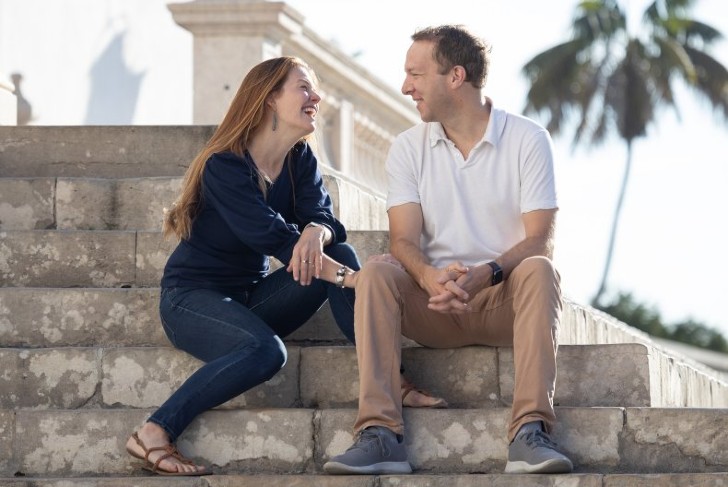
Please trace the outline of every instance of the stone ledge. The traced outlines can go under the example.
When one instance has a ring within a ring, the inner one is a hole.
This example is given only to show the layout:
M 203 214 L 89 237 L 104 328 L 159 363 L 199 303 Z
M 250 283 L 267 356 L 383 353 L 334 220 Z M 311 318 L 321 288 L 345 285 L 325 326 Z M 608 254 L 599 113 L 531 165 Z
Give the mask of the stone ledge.
M 0 478 L 0 484 L 4 487 L 96 487 L 278 487 L 484 487 L 685 487 L 725 487 L 728 483 L 728 473 L 649 474 L 606 474 L 530 475 L 496 474 L 468 474 L 464 475 L 442 474 L 413 474 L 405 476 L 336 476 L 309 474 L 295 475 L 217 475 L 199 478 L 118 476 L 105 478 L 95 477 L 77 478 L 36 478 L 30 479 Z
M 728 427 L 726 410 L 641 408 L 557 408 L 558 421 L 553 436 L 565 453 L 571 457 L 578 473 L 658 473 L 725 472 L 728 468 L 728 440 L 724 433 Z M 351 429 L 356 415 L 355 409 L 327 410 L 265 410 L 209 411 L 197 418 L 178 441 L 181 451 L 203 462 L 215 464 L 214 470 L 219 473 L 282 474 L 320 473 L 323 462 L 348 447 L 352 439 Z M 9 418 L 0 413 L 0 427 L 12 432 L 12 454 L 0 476 L 13 476 L 17 471 L 32 477 L 133 475 L 135 470 L 124 450 L 124 444 L 130 432 L 142 422 L 149 411 L 102 410 L 98 411 L 31 411 L 19 410 Z M 410 460 L 417 474 L 467 474 L 502 473 L 507 452 L 506 429 L 510 414 L 509 407 L 484 410 L 405 410 L 406 439 Z
M 5 393 L 0 398 L 0 409 L 63 409 L 124 408 L 136 409 L 158 407 L 193 373 L 201 366 L 201 362 L 187 354 L 169 347 L 111 348 L 0 349 L 0 369 L 15 371 L 0 378 L 0 387 Z M 660 406 L 670 401 L 651 390 L 648 349 L 642 345 L 562 346 L 558 357 L 559 379 L 554 400 L 557 406 L 588 406 L 615 407 Z M 221 407 L 225 409 L 306 407 L 317 408 L 357 407 L 359 384 L 356 352 L 353 346 L 288 346 L 288 361 L 285 367 L 269 381 L 246 392 Z M 412 346 L 403 350 L 403 361 L 408 377 L 419 386 L 445 398 L 452 408 L 493 408 L 511 404 L 513 387 L 512 351 L 508 348 L 474 347 L 435 350 Z
M 182 181 L 181 177 L 114 178 L 70 178 L 64 177 L 12 178 L 0 177 L 0 230 L 36 230 L 47 229 L 70 230 L 102 230 L 161 231 L 164 208 L 169 208 L 178 195 Z M 348 230 L 387 230 L 387 223 L 384 196 L 366 189 L 340 174 L 325 174 L 328 170 L 324 168 L 323 180 L 333 201 L 334 211 Z

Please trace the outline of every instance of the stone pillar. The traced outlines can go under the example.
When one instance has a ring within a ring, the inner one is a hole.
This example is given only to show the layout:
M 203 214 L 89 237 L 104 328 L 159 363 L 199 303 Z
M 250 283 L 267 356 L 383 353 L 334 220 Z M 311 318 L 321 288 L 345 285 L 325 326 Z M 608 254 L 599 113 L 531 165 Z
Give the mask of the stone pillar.
M 282 55 L 282 43 L 292 35 L 300 33 L 303 28 L 303 16 L 295 10 L 283 3 L 254 0 L 197 0 L 186 3 L 173 3 L 168 5 L 175 21 L 193 34 L 194 75 L 193 80 L 193 124 L 216 124 L 220 122 L 244 76 L 254 65 L 266 59 Z

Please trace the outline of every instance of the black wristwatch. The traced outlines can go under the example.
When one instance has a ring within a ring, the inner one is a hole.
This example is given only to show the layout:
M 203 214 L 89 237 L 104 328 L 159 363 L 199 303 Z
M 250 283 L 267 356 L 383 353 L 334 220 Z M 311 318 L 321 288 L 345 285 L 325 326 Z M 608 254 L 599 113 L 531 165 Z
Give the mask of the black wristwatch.
M 491 285 L 497 285 L 503 281 L 503 273 L 502 268 L 494 261 L 492 261 L 487 263 L 493 270 L 491 282 Z

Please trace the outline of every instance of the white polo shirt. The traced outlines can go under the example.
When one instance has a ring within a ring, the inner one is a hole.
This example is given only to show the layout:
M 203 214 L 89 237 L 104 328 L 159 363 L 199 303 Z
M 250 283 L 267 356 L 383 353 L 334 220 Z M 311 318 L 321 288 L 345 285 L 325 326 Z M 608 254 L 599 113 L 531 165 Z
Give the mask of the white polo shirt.
M 386 163 L 388 178 L 387 209 L 406 203 L 421 204 L 424 220 L 420 247 L 433 266 L 442 267 L 456 260 L 472 265 L 493 260 L 525 238 L 521 215 L 534 210 L 557 208 L 551 137 L 545 129 L 530 119 L 493 107 L 485 134 L 471 151 L 467 160 L 446 136 L 441 124 L 436 122 L 418 124 L 397 136 L 389 151 Z

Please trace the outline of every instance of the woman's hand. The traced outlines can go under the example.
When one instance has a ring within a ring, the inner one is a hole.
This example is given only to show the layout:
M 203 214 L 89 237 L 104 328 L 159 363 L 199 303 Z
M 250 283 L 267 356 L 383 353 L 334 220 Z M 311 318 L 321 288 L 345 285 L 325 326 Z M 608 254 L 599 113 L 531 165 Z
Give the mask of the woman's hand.
M 307 226 L 303 231 L 292 251 L 292 256 L 286 271 L 293 273 L 293 278 L 302 285 L 310 285 L 314 277 L 320 278 L 321 272 L 323 265 L 323 247 L 326 236 L 326 232 L 324 228 L 320 226 Z

